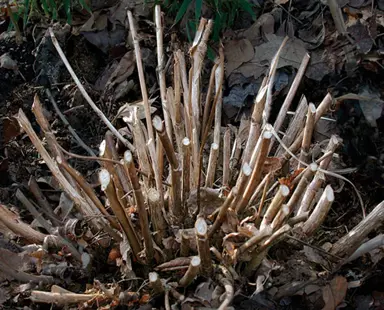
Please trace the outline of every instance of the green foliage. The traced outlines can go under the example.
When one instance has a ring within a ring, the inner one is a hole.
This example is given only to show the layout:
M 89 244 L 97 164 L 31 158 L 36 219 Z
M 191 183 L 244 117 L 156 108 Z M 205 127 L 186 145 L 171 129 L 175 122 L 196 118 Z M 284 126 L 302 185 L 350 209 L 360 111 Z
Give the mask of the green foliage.
M 65 18 L 68 24 L 72 24 L 72 12 L 75 7 L 82 9 L 84 9 L 91 14 L 92 14 L 90 7 L 86 4 L 85 0 L 26 0 L 20 5 L 18 5 L 18 11 L 13 14 L 16 22 L 21 18 L 23 19 L 23 23 L 24 29 L 27 24 L 31 16 L 31 15 L 38 16 L 42 16 L 42 15 L 55 21 Z M 10 29 L 14 28 L 14 26 L 11 22 Z
M 157 0 L 154 4 L 161 4 L 166 11 L 170 14 L 175 14 L 174 24 L 179 23 L 185 15 L 191 5 L 195 4 L 195 17 L 186 21 L 186 33 L 189 41 L 192 42 L 200 20 L 202 12 L 203 4 L 210 8 L 214 13 L 214 23 L 212 36 L 213 42 L 218 42 L 221 34 L 224 29 L 233 27 L 236 19 L 241 11 L 249 13 L 254 21 L 256 19 L 256 15 L 253 9 L 253 5 L 247 0 L 162 0 L 164 1 Z M 215 55 L 212 48 L 208 47 L 207 55 L 213 61 Z
M 165 0 L 163 1 L 156 1 L 161 3 L 166 10 L 170 13 L 176 12 L 176 16 L 174 22 L 175 25 L 184 17 L 187 11 L 194 2 L 195 6 L 195 19 L 187 21 L 187 33 L 188 37 L 193 37 L 192 33 L 196 31 L 202 12 L 203 3 L 214 12 L 214 20 L 213 39 L 216 43 L 218 41 L 221 33 L 224 29 L 232 27 L 237 17 L 239 12 L 244 11 L 249 13 L 254 20 L 257 18 L 253 10 L 253 5 L 247 0 Z

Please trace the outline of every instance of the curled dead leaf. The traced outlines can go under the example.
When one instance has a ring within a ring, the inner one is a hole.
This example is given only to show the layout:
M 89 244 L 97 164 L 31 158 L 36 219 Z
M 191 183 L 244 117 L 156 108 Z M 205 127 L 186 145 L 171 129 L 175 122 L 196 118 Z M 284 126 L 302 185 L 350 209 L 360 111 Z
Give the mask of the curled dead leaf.
M 344 299 L 347 291 L 348 285 L 347 281 L 344 277 L 340 276 L 336 276 L 328 285 L 323 288 L 323 297 L 325 304 L 325 305 L 322 310 L 335 310 L 341 303 Z

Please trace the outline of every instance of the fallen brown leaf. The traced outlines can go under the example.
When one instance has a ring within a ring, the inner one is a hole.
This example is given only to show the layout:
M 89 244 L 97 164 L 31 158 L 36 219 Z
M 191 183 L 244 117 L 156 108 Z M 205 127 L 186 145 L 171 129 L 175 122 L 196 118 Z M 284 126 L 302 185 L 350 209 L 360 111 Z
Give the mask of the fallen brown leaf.
M 344 277 L 340 276 L 336 276 L 330 283 L 330 284 L 324 287 L 323 290 L 323 297 L 325 304 L 325 305 L 322 310 L 335 310 L 338 305 L 344 300 L 347 290 L 348 285 L 347 281 Z

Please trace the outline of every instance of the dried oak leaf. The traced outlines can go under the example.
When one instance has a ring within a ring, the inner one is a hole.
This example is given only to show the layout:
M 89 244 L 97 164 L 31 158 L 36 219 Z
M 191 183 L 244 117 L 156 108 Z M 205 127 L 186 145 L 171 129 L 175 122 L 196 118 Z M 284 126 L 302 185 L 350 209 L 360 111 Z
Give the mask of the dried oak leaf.
M 323 288 L 323 299 L 325 303 L 325 305 L 322 310 L 335 310 L 340 303 L 344 300 L 347 290 L 348 285 L 347 281 L 344 277 L 340 276 L 336 276 L 328 285 Z
M 239 67 L 242 63 L 250 61 L 253 57 L 255 52 L 254 53 L 254 48 L 249 40 L 245 39 L 238 40 L 232 40 L 227 42 L 224 49 L 225 53 L 225 57 L 227 62 L 226 65 L 226 74 L 228 75 L 235 69 Z
M 284 37 L 280 37 L 272 34 L 267 37 L 271 40 L 270 41 L 260 45 L 255 49 L 255 53 L 253 59 L 239 67 L 233 72 L 238 72 L 243 74 L 245 76 L 249 76 L 253 75 L 254 78 L 257 78 L 263 74 L 268 67 L 269 67 L 274 56 L 280 47 Z M 303 42 L 296 38 L 289 39 L 281 53 L 278 64 L 277 68 L 281 68 L 287 66 L 291 66 L 298 69 L 301 63 L 304 56 L 307 52 Z

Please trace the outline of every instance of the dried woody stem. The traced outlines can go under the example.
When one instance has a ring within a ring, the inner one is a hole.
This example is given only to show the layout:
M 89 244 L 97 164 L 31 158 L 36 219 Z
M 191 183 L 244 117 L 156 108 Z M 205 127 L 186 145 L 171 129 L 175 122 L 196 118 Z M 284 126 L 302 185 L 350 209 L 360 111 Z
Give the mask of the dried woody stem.
M 253 193 L 258 185 L 260 181 L 263 168 L 268 152 L 270 142 L 272 137 L 272 133 L 269 129 L 270 124 L 267 124 L 266 129 L 261 138 L 261 142 L 260 149 L 257 155 L 257 159 L 248 184 L 236 207 L 236 211 L 238 214 L 242 213 L 248 204 L 251 197 Z
M 18 120 L 21 127 L 25 130 L 28 135 L 30 139 L 50 170 L 53 175 L 57 180 L 61 186 L 64 190 L 74 202 L 79 212 L 85 216 L 94 217 L 94 211 L 92 208 L 80 194 L 69 182 L 64 176 L 60 170 L 57 165 L 50 156 L 40 140 L 33 129 L 31 124 L 22 110 L 20 108 L 18 116 Z M 96 230 L 101 229 L 99 225 L 96 221 L 92 220 L 91 222 L 94 226 Z
M 57 114 L 68 130 L 71 133 L 78 145 L 88 152 L 89 155 L 95 157 L 96 155 L 92 149 L 86 145 L 82 139 L 81 139 L 73 128 L 68 121 L 65 116 L 60 110 L 49 88 L 45 88 L 45 92 L 52 104 Z
M 317 171 L 315 176 L 311 183 L 308 186 L 304 195 L 298 211 L 297 216 L 311 209 L 311 205 L 316 194 L 321 187 L 325 180 L 324 172 Z M 325 151 L 326 155 L 327 153 L 333 154 L 342 142 L 341 138 L 333 134 L 330 139 L 327 147 Z M 332 159 L 332 156 L 328 156 L 321 161 L 319 168 L 322 170 L 326 170 L 328 167 Z
M 28 183 L 28 187 L 30 192 L 32 193 L 36 200 L 38 204 L 43 210 L 50 219 L 54 225 L 58 226 L 62 223 L 61 222 L 54 213 L 47 199 L 41 190 L 37 182 L 33 176 L 31 176 Z
M 106 218 L 109 221 L 113 228 L 120 230 L 120 227 L 118 223 L 108 212 L 104 207 L 91 186 L 84 178 L 80 173 L 68 164 L 68 163 L 57 158 L 57 160 L 58 164 L 70 174 L 76 181 L 81 188 L 88 196 L 99 210 Z
M 164 218 L 160 197 L 160 195 L 156 189 L 150 188 L 147 193 L 147 196 L 149 208 L 151 222 L 154 230 L 154 238 L 157 244 L 160 245 L 162 244 L 162 240 L 166 237 L 167 224 Z
M 174 96 L 173 101 L 174 109 L 174 128 L 176 140 L 177 149 L 179 154 L 182 154 L 182 140 L 185 136 L 185 127 L 182 121 L 182 113 L 181 96 L 180 73 L 180 64 L 177 57 L 175 55 L 174 60 Z
M 334 244 L 331 250 L 331 254 L 347 258 L 363 243 L 368 234 L 379 227 L 383 223 L 384 219 L 384 201 L 382 201 L 364 218 L 351 230 Z
M 112 182 L 111 177 L 108 171 L 104 168 L 99 171 L 99 179 L 101 186 L 102 191 L 104 191 L 109 201 L 110 206 L 121 226 L 127 238 L 132 249 L 133 254 L 139 262 L 140 260 L 140 253 L 142 249 L 137 235 L 136 234 L 134 227 L 130 219 L 126 214 L 117 197 L 115 189 Z
M 19 236 L 27 240 L 32 243 L 43 244 L 46 235 L 37 231 L 17 217 L 17 215 L 8 210 L 6 206 L 0 203 L 0 221 L 9 229 L 14 233 Z
M 334 194 L 333 190 L 329 184 L 325 189 L 320 199 L 315 208 L 308 219 L 304 224 L 302 228 L 306 236 L 311 236 L 321 225 L 324 221 L 329 211 L 334 200 Z
M 280 185 L 280 186 L 266 212 L 261 223 L 260 228 L 261 230 L 265 228 L 267 226 L 271 225 L 272 222 L 276 215 L 279 211 L 285 199 L 286 199 L 290 192 L 289 187 L 285 185 Z
M 243 159 L 243 163 L 250 161 L 253 151 L 259 138 L 261 132 L 262 120 L 262 114 L 264 109 L 266 96 L 266 89 L 267 77 L 265 77 L 260 88 L 256 97 L 255 98 L 253 110 L 251 118 L 251 124 L 249 134 L 244 152 Z
M 52 28 L 48 28 L 51 38 L 52 42 L 56 49 L 59 55 L 66 67 L 72 78 L 76 84 L 81 93 L 88 103 L 105 124 L 113 133 L 125 146 L 134 151 L 134 148 L 132 144 L 122 136 L 106 117 L 100 109 L 96 105 L 90 97 L 81 83 L 68 61 L 55 36 Z
M 286 205 L 286 208 L 280 210 L 274 219 L 272 223 L 272 228 L 275 230 L 281 226 L 284 221 L 293 211 L 295 207 L 299 202 L 303 194 L 318 168 L 317 163 L 311 163 L 307 169 L 303 173 L 303 175 L 297 185 L 292 195 Z
M 306 69 L 310 60 L 310 58 L 309 54 L 305 54 L 297 73 L 294 80 L 284 101 L 281 108 L 280 107 L 279 113 L 273 127 L 276 132 L 279 132 L 289 109 L 294 98 L 296 94 L 298 88 L 304 75 Z M 271 149 L 273 145 L 272 141 L 270 148 Z
M 223 139 L 223 177 L 222 186 L 226 191 L 229 187 L 230 177 L 230 164 L 231 142 L 230 129 L 226 129 Z
M 211 276 L 213 272 L 213 267 L 210 254 L 210 250 L 208 232 L 208 227 L 203 217 L 198 217 L 195 223 L 195 231 L 199 256 L 201 260 L 201 272 L 206 276 Z
M 162 120 L 156 115 L 153 119 L 153 125 L 157 132 L 161 141 L 167 157 L 169 161 L 170 165 L 172 185 L 172 213 L 176 218 L 179 223 L 180 220 L 183 213 L 181 201 L 181 168 L 172 144 L 168 136 L 166 135 Z
M 134 164 L 133 159 L 132 153 L 128 150 L 124 154 L 124 162 L 127 174 L 131 182 L 138 212 L 141 230 L 144 241 L 147 261 L 147 264 L 151 264 L 154 256 L 154 250 L 153 245 L 150 228 L 149 229 L 148 215 L 145 207 L 143 194 L 141 188 Z
M 314 104 L 310 103 L 308 107 L 308 110 L 306 122 L 304 130 L 300 156 L 300 161 L 307 163 L 308 163 L 309 159 L 309 151 L 311 143 L 313 131 L 315 126 L 316 110 L 316 106 L 315 108 Z M 299 162 L 299 169 L 302 165 L 301 162 L 300 164 Z
M 214 180 L 216 169 L 216 164 L 218 156 L 219 150 L 219 145 L 216 143 L 212 143 L 211 146 L 209 158 L 207 168 L 205 184 L 206 187 L 213 187 Z
M 156 294 L 163 293 L 165 289 L 158 273 L 154 272 L 150 272 L 149 275 L 149 281 L 150 285 Z
M 183 206 L 185 207 L 186 202 L 189 196 L 190 190 L 191 174 L 190 176 L 191 161 L 190 163 L 191 152 L 190 141 L 191 140 L 186 137 L 182 140 L 183 157 L 182 170 L 182 198 Z
M 235 198 L 238 194 L 236 187 L 233 187 L 227 198 L 225 200 L 222 206 L 220 207 L 219 212 L 208 234 L 208 238 L 212 238 L 212 237 L 218 228 L 219 229 L 225 218 L 228 210 L 232 204 Z
M 201 260 L 199 256 L 193 256 L 191 260 L 190 264 L 186 272 L 182 278 L 180 279 L 179 284 L 180 286 L 185 287 L 189 285 L 196 277 L 198 274 L 200 270 Z
M 163 29 L 161 13 L 161 9 L 160 5 L 155 5 L 155 21 L 156 29 L 157 51 L 157 59 L 158 65 L 157 70 L 160 88 L 160 94 L 163 111 L 165 123 L 166 131 L 170 139 L 172 136 L 172 126 L 170 117 L 170 113 L 167 101 L 166 90 L 166 80 L 165 75 L 164 64 L 165 56 L 163 52 Z
M 162 177 L 158 170 L 157 164 L 157 160 L 155 142 L 155 138 L 153 129 L 152 125 L 150 108 L 147 91 L 145 80 L 140 47 L 139 44 L 138 37 L 132 12 L 128 10 L 127 14 L 129 22 L 130 32 L 131 34 L 135 52 L 137 67 L 139 77 L 140 85 L 142 96 L 147 127 L 148 133 L 148 147 L 150 156 L 152 161 L 152 165 L 153 171 L 155 175 L 156 186 L 162 197 L 163 196 Z M 163 204 L 163 197 L 162 201 Z

